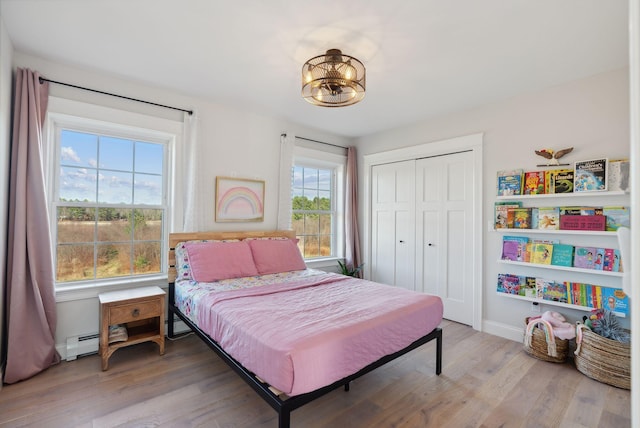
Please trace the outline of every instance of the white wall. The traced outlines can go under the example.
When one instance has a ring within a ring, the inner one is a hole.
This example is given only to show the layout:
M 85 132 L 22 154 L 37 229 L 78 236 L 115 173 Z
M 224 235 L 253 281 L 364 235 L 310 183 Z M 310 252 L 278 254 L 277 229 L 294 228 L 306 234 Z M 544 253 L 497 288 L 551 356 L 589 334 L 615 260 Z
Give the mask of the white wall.
M 556 150 L 574 146 L 574 152 L 565 158 L 568 162 L 605 156 L 612 158 L 629 156 L 629 95 L 628 70 L 624 69 L 595 76 L 537 92 L 523 95 L 475 109 L 421 122 L 414 125 L 358 139 L 356 143 L 361 160 L 364 155 L 402 147 L 432 142 L 475 133 L 484 133 L 483 225 L 493 218 L 495 195 L 495 175 L 498 170 L 513 168 L 536 169 L 536 164 L 546 161 L 534 154 L 534 149 L 549 148 Z M 483 330 L 518 340 L 523 329 L 524 317 L 530 314 L 530 304 L 498 296 L 495 292 L 497 273 L 506 270 L 495 262 L 500 255 L 502 235 L 488 231 L 485 225 L 483 233 L 484 246 L 483 311 Z M 553 307 L 542 307 L 543 310 L 558 310 L 575 320 L 582 313 Z M 580 200 L 579 204 L 602 204 L 597 201 Z M 364 188 L 361 176 L 360 189 Z
M 317 130 L 306 128 L 266 114 L 222 106 L 162 89 L 148 86 L 98 73 L 66 66 L 16 52 L 14 58 L 14 66 L 31 68 L 38 71 L 46 78 L 168 105 L 196 110 L 200 124 L 198 132 L 200 153 L 198 157 L 203 161 L 200 177 L 202 185 L 202 214 L 206 220 L 204 230 L 275 229 L 277 225 L 277 199 L 278 193 L 280 136 L 283 132 L 340 145 L 349 145 L 351 140 Z M 233 176 L 266 180 L 265 220 L 258 223 L 214 223 L 214 196 L 216 176 Z M 58 348 L 65 358 L 65 342 L 67 337 L 89 334 L 98 332 L 98 302 L 95 293 L 82 299 L 58 301 L 58 319 L 56 337 Z M 168 110 L 52 84 L 50 88 L 50 95 L 98 104 L 181 121 L 182 114 Z
M 7 240 L 6 231 L 8 209 L 6 201 L 8 201 L 10 141 L 11 109 L 12 77 L 12 65 L 13 49 L 4 22 L 0 15 L 0 171 L 7 171 L 0 175 L 0 201 L 4 201 L 0 205 L 0 337 L 4 329 L 4 292 L 6 285 L 6 244 Z M 3 378 L 2 368 L 4 364 L 2 357 L 0 358 L 0 379 Z M 3 354 L 3 343 L 0 339 L 0 356 Z M 0 388 L 2 388 L 2 382 L 0 381 Z

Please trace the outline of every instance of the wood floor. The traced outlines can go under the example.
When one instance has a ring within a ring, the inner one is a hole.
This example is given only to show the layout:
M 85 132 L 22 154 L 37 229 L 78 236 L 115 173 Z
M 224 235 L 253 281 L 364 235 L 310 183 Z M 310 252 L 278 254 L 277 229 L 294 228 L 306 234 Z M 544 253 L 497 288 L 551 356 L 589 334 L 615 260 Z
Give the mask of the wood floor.
M 364 376 L 352 384 L 349 393 L 339 389 L 291 413 L 292 428 L 305 427 L 630 427 L 630 393 L 589 379 L 576 370 L 571 363 L 557 364 L 540 361 L 527 356 L 518 343 L 475 331 L 468 327 L 444 320 L 443 374 L 435 376 L 435 342 L 430 343 Z M 3 387 L 0 391 L 0 426 L 73 427 L 241 427 L 277 427 L 276 413 L 195 336 L 167 342 L 165 356 L 159 356 L 156 344 L 148 343 L 118 350 L 110 359 L 110 369 L 102 373 L 100 358 L 95 354 L 59 364 L 27 381 Z

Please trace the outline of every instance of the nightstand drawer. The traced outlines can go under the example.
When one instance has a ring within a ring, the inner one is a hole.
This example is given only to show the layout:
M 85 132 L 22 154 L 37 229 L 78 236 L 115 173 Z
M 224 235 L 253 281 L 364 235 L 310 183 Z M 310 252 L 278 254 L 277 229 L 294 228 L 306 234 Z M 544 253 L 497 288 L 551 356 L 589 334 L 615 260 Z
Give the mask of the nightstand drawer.
M 160 316 L 161 312 L 161 307 L 162 301 L 159 299 L 150 300 L 135 303 L 131 303 L 122 305 L 112 306 L 109 309 L 109 325 L 118 324 Z

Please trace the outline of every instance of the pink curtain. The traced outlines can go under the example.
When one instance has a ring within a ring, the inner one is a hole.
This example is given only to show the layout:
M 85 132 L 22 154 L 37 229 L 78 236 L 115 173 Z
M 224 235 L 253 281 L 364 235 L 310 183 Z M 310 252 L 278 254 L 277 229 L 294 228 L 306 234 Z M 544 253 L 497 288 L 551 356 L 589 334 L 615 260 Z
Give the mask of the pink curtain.
M 38 72 L 18 68 L 16 78 L 11 154 L 8 225 L 6 302 L 7 326 L 7 356 L 4 382 L 13 383 L 30 377 L 58 362 L 60 358 L 55 348 L 56 307 L 54 288 L 54 276 L 42 157 L 42 131 L 48 99 L 48 83 L 40 84 Z
M 358 211 L 357 174 L 357 155 L 355 147 L 351 146 L 347 150 L 346 192 L 345 203 L 345 243 L 346 245 L 345 258 L 346 265 L 355 268 L 361 266 L 361 258 L 357 215 Z M 361 271 L 356 276 L 362 277 Z

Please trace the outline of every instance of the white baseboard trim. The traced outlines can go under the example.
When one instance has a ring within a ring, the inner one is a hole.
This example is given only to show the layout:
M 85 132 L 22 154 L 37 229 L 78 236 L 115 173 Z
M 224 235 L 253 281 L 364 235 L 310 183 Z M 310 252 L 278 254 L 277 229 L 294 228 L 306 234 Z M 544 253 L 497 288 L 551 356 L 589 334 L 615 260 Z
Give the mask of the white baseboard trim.
M 511 325 L 491 321 L 483 320 L 483 326 L 482 331 L 491 334 L 511 340 L 519 342 L 523 342 L 524 326 L 521 328 L 516 328 Z

